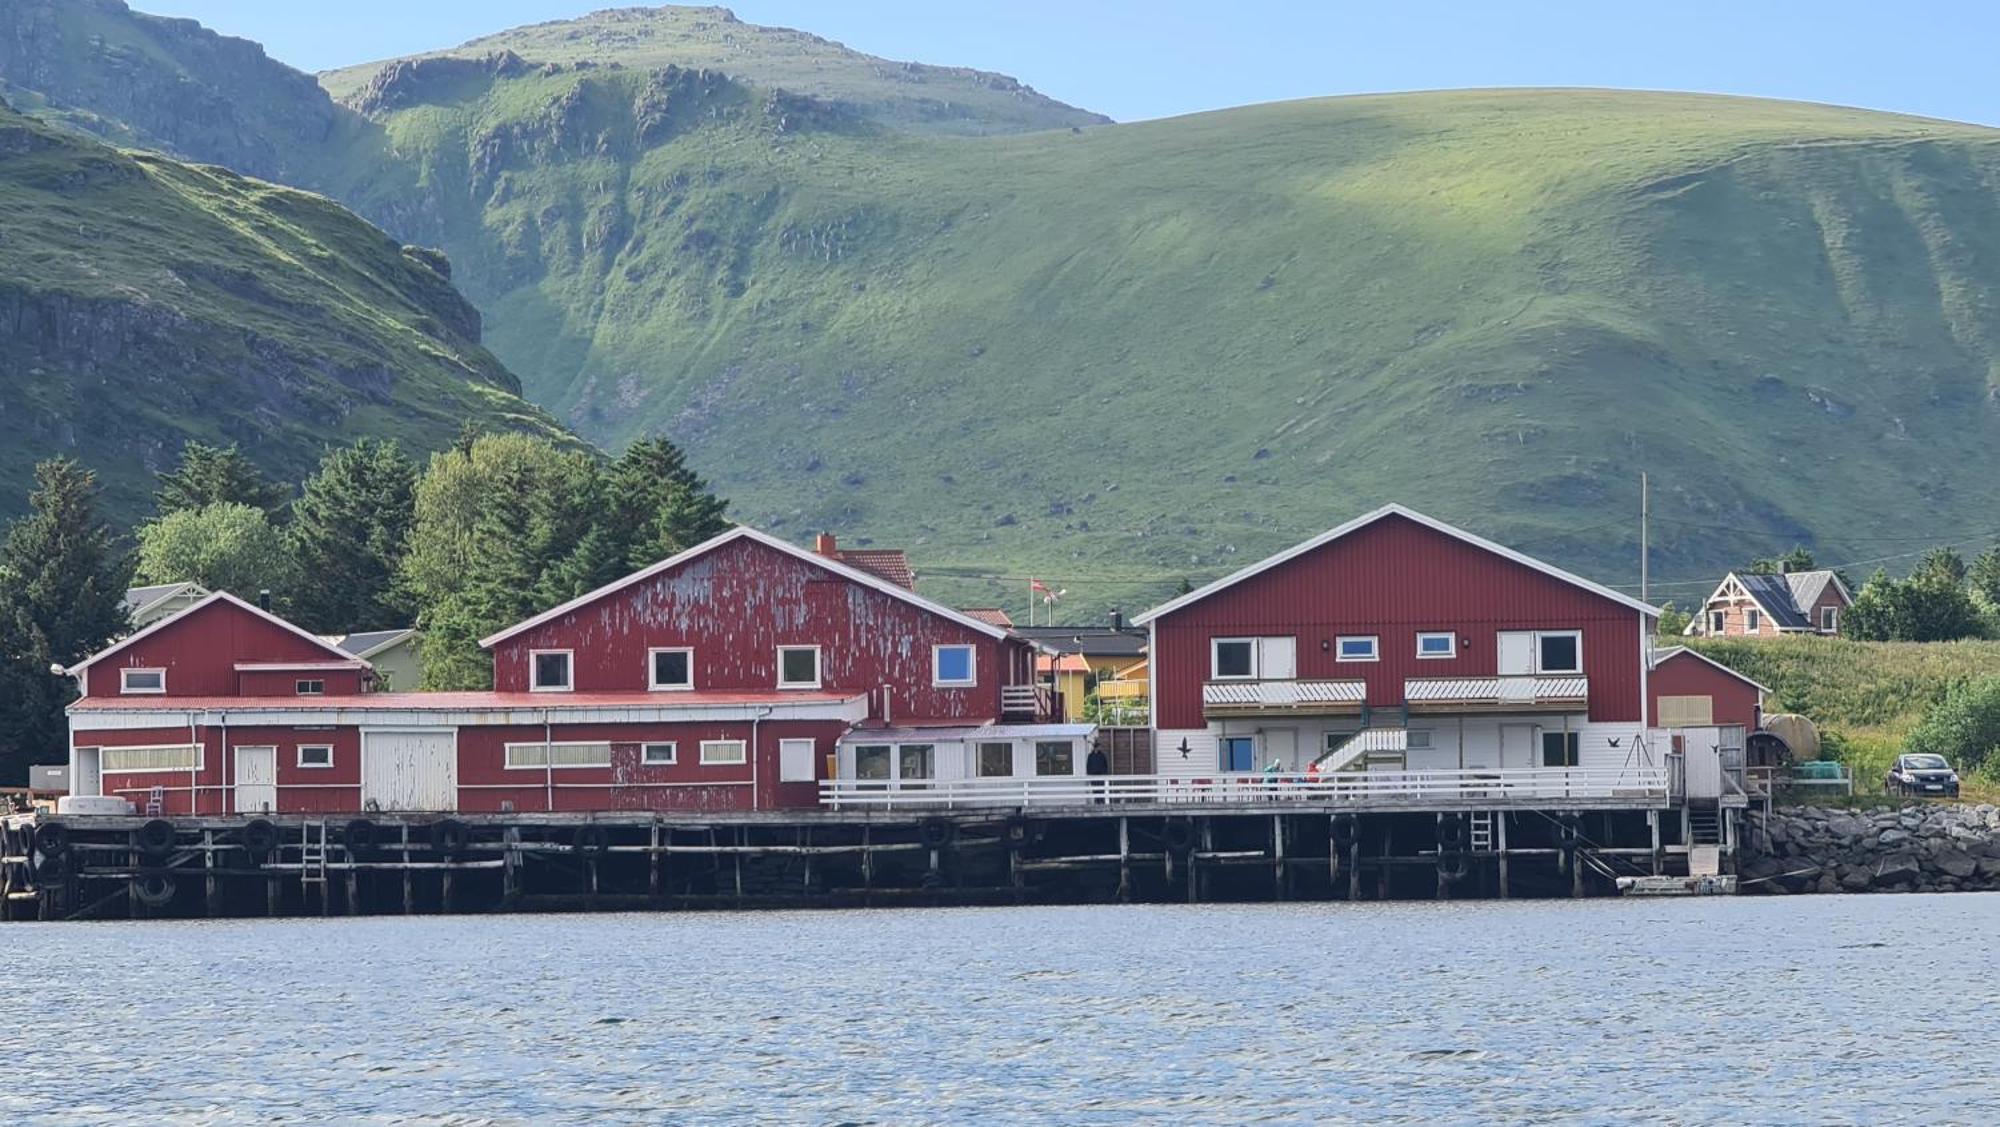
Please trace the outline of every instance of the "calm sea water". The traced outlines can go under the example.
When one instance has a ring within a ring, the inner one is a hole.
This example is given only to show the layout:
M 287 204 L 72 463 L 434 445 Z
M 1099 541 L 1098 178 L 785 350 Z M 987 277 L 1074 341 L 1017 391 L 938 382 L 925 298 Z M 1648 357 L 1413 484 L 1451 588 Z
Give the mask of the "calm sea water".
M 2000 895 L 1623 902 L 1081 908 L 4 926 L 15 1011 L 0 1032 L 0 1122 L 941 1123 L 1629 1121 L 1835 1123 L 2000 1122 Z

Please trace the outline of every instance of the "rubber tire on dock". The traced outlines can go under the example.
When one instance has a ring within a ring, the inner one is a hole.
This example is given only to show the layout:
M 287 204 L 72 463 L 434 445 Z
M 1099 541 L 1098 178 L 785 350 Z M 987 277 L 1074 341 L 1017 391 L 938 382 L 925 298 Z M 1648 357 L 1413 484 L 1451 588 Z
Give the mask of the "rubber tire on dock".
M 1355 815 L 1343 812 L 1334 815 L 1329 835 L 1337 845 L 1344 848 L 1353 844 L 1358 835 L 1358 823 Z
M 933 817 L 922 822 L 919 827 L 919 840 L 928 849 L 941 849 L 947 847 L 957 838 L 957 827 L 955 823 L 945 818 Z
M 279 830 L 270 820 L 258 818 L 246 824 L 241 832 L 241 842 L 250 863 L 257 864 L 279 846 Z
M 577 827 L 572 836 L 572 845 L 576 852 L 593 857 L 601 856 L 609 852 L 611 845 L 610 833 L 606 827 L 593 824 L 584 824 Z
M 1457 850 L 1464 846 L 1467 834 L 1467 827 L 1462 816 L 1449 813 L 1438 822 L 1438 839 L 1441 850 Z
M 1438 863 L 1438 877 L 1448 883 L 1454 883 L 1466 878 L 1470 871 L 1470 861 L 1466 854 L 1459 852 L 1441 853 Z
M 377 841 L 376 825 L 366 818 L 357 818 L 346 823 L 342 830 L 341 842 L 350 855 L 360 855 L 368 853 L 374 849 Z
M 445 819 L 431 824 L 429 829 L 431 846 L 434 851 L 449 857 L 461 854 L 470 846 L 471 830 L 466 824 L 455 819 Z
M 1562 845 L 1567 848 L 1573 848 L 1579 844 L 1582 837 L 1579 816 L 1573 813 L 1563 813 L 1558 818 L 1559 836 Z
M 1002 826 L 1001 838 L 1010 849 L 1019 850 L 1026 848 L 1033 840 L 1033 827 L 1028 819 L 1019 815 L 1015 815 L 1008 818 Z
M 1167 820 L 1162 827 L 1161 838 L 1167 850 L 1172 853 L 1184 855 L 1192 850 L 1195 840 L 1195 828 L 1192 820 L 1184 817 L 1175 817 Z
M 51 858 L 62 855 L 68 846 L 68 830 L 64 824 L 51 822 L 39 825 L 35 828 L 33 836 L 33 848 L 45 858 Z
M 177 835 L 173 824 L 163 819 L 152 819 L 143 824 L 135 834 L 136 844 L 140 852 L 150 855 L 161 855 L 169 852 L 175 847 Z
M 63 879 L 67 874 L 70 861 L 70 854 L 58 852 L 53 854 L 40 853 L 33 867 L 35 883 L 39 885 L 53 884 Z
M 172 901 L 177 890 L 176 882 L 170 874 L 158 872 L 150 872 L 134 878 L 135 895 L 140 903 L 153 907 L 164 906 Z

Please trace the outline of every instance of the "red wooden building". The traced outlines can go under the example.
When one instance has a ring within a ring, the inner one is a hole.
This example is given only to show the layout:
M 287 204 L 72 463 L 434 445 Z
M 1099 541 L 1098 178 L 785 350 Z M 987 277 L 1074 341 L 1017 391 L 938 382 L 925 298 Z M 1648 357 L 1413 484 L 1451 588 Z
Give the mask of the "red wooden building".
M 1754 733 L 1761 727 L 1764 701 L 1770 690 L 1756 681 L 1689 648 L 1678 646 L 1655 651 L 1650 682 L 1650 723 L 1659 728 L 1735 726 Z
M 1387 768 L 1418 770 L 1567 767 L 1614 768 L 1660 758 L 1647 722 L 1648 646 L 1658 612 L 1637 600 L 1400 506 L 1391 504 L 1137 617 L 1149 629 L 1157 769 L 1163 774 L 1204 775 L 1222 771 Z
M 1017 726 L 1048 720 L 1054 703 L 1033 684 L 1033 645 L 1006 629 L 954 611 L 880 576 L 741 527 L 483 640 L 494 660 L 494 691 L 463 693 L 376 693 L 368 664 L 225 592 L 119 642 L 71 670 L 85 694 L 71 708 L 73 793 L 115 795 L 162 813 L 361 810 L 560 811 L 676 809 L 733 810 L 812 806 L 838 763 L 865 777 L 946 778 L 1060 762 L 1081 768 L 1086 734 Z M 1073 757 L 1053 757 L 1037 750 L 1057 738 L 1077 741 Z M 958 743 L 924 738 L 931 729 L 951 732 Z

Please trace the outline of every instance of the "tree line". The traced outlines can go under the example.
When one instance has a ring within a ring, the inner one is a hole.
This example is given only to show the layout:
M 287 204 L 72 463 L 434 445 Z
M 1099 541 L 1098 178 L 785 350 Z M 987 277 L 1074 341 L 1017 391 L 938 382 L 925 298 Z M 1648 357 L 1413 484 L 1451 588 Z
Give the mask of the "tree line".
M 103 517 L 95 474 L 68 458 L 38 464 L 28 513 L 11 525 L 0 543 L 0 782 L 19 781 L 30 763 L 61 760 L 66 739 L 63 711 L 75 687 L 50 667 L 72 665 L 131 629 L 122 597 L 130 584 L 192 582 L 254 601 L 268 591 L 275 611 L 315 633 L 336 634 L 414 625 L 420 628 L 425 690 L 490 688 L 491 670 L 477 639 L 727 530 L 726 505 L 687 464 L 684 452 L 667 439 L 644 439 L 610 461 L 529 435 L 469 433 L 421 465 L 393 441 L 366 439 L 332 451 L 296 490 L 272 481 L 237 447 L 188 442 L 175 466 L 159 474 L 154 515 L 132 530 L 129 545 Z

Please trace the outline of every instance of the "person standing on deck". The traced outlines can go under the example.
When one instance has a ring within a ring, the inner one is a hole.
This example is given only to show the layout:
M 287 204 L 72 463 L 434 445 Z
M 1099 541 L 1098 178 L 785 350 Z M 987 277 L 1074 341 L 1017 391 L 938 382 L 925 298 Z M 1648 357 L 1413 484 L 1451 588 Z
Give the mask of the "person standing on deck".
M 1109 771 L 1108 758 L 1101 747 L 1094 746 L 1086 758 L 1086 774 L 1095 777 L 1107 775 Z M 1091 783 L 1094 804 L 1103 804 L 1108 802 L 1108 785 L 1100 781 Z

